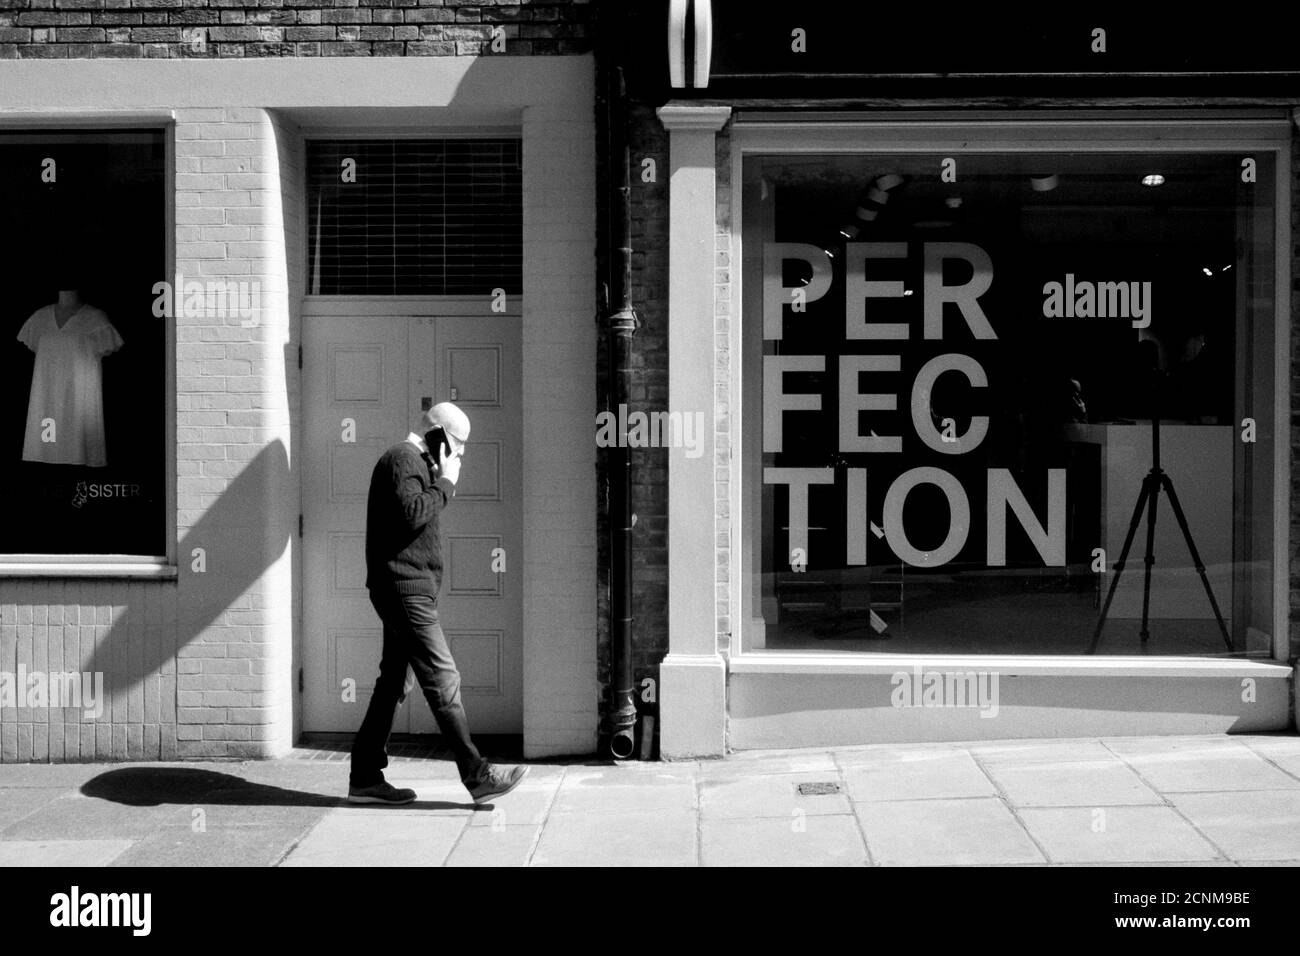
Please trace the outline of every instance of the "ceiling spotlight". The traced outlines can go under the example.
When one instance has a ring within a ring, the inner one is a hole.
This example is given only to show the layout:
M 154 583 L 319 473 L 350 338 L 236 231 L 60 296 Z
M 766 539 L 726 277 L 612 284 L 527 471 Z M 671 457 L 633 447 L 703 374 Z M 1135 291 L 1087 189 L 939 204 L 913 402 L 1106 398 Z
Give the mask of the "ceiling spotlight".
M 1203 267 L 1202 272 L 1207 276 L 1212 276 L 1213 274 L 1212 270 L 1207 267 Z
M 846 239 L 852 240 L 859 234 L 860 230 L 856 224 L 849 223 L 841 227 L 838 233 Z
M 1232 268 L 1232 264 L 1227 264 L 1220 270 L 1222 271 L 1226 271 Z
M 1059 178 L 1057 174 L 1043 174 L 1030 177 L 1031 188 L 1037 192 L 1044 192 L 1054 190 L 1059 184 Z
M 1150 187 L 1156 187 L 1164 184 L 1165 180 L 1164 175 L 1156 173 L 1157 174 L 1149 174 L 1143 177 L 1142 181 L 1142 185 Z

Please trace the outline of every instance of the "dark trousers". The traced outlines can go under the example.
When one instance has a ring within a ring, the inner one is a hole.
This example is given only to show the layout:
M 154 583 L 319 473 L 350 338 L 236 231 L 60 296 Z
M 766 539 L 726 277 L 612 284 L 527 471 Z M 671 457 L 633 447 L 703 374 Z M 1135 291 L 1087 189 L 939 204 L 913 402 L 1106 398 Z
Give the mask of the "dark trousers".
M 414 681 L 424 693 L 446 744 L 452 749 L 462 781 L 475 777 L 482 759 L 471 740 L 460 692 L 460 677 L 439 622 L 434 596 L 385 594 L 371 591 L 371 602 L 383 622 L 383 643 L 380 673 L 365 717 L 354 741 L 351 757 L 350 786 L 365 787 L 379 783 L 388 764 L 387 745 L 397 708 L 411 688 L 407 683 L 408 668 L 414 673 Z

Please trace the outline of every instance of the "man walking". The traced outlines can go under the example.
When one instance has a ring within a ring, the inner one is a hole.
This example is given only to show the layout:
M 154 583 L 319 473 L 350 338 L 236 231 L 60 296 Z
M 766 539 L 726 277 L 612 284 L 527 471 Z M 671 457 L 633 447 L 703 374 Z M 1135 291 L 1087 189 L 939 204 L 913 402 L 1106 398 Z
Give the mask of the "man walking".
M 482 758 L 473 744 L 461 700 L 459 674 L 439 622 L 436 604 L 443 572 L 439 517 L 453 496 L 470 427 L 469 418 L 455 405 L 446 401 L 427 410 L 406 440 L 385 452 L 373 470 L 367 505 L 366 558 L 369 596 L 384 625 L 379 678 L 351 754 L 349 803 L 405 804 L 416 800 L 415 790 L 394 788 L 382 775 L 388 761 L 386 748 L 397 708 L 415 683 L 422 689 L 445 740 L 453 751 L 461 780 L 477 803 L 514 790 L 528 770 L 524 766 L 505 772 Z M 413 683 L 407 680 L 408 667 L 414 673 Z

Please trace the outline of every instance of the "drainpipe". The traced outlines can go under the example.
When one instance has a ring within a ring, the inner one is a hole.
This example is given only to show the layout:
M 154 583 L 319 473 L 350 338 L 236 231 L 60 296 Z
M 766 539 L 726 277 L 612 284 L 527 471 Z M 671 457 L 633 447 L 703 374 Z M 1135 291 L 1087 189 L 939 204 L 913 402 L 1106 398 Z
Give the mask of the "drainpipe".
M 630 460 L 626 431 L 626 418 L 618 410 L 629 403 L 632 339 L 639 322 L 631 303 L 631 219 L 630 158 L 627 133 L 626 96 L 622 66 L 611 57 L 606 61 L 607 113 L 609 135 L 611 228 L 608 235 L 611 285 L 607 318 L 609 350 L 609 407 L 619 424 L 618 444 L 608 449 L 609 519 L 611 532 L 610 623 L 610 752 L 615 759 L 624 760 L 633 754 L 637 711 L 632 669 L 632 514 Z M 607 49 L 624 40 L 623 21 L 613 25 L 619 31 Z

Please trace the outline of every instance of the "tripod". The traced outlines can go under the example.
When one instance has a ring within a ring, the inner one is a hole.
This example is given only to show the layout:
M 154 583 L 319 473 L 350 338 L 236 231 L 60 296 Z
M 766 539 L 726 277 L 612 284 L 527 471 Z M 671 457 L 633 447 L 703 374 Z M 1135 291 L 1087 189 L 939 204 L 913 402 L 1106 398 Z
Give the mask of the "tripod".
M 1095 653 L 1144 509 L 1149 505 L 1147 516 L 1144 584 L 1140 638 L 1144 649 L 1150 636 L 1148 623 L 1152 568 L 1155 562 L 1154 549 L 1156 514 L 1160 488 L 1165 490 L 1214 613 L 1221 633 L 1229 651 L 1233 650 L 1232 642 L 1206 574 L 1206 569 L 1199 554 L 1171 479 L 1161 468 L 1160 451 L 1160 410 L 1157 405 L 1152 414 L 1152 467 L 1144 478 L 1120 556 L 1115 565 L 1113 578 L 1088 651 L 1089 655 Z

